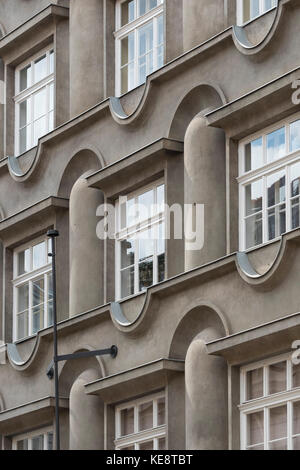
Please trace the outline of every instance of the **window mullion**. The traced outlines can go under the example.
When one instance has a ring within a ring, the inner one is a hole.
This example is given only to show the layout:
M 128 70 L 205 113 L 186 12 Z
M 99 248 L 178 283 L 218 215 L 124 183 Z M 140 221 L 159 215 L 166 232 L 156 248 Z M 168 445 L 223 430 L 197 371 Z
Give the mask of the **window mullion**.
M 264 410 L 264 449 L 267 450 L 268 450 L 269 446 L 269 435 L 270 437 L 269 428 L 269 408 L 265 407 Z
M 29 336 L 32 335 L 32 312 L 33 300 L 32 302 L 33 288 L 32 281 L 29 281 L 29 296 L 28 315 L 28 332 Z
M 267 242 L 268 240 L 268 207 L 267 209 L 268 203 L 267 184 L 267 177 L 263 176 L 263 202 L 262 206 L 263 206 L 262 216 L 263 220 L 263 243 Z
M 288 450 L 292 450 L 293 448 L 293 440 L 292 436 L 293 432 L 293 405 L 291 401 L 288 401 L 287 404 L 287 448 Z
M 291 174 L 289 165 L 287 165 L 286 170 L 286 231 L 288 231 L 292 229 L 292 225 L 291 220 L 292 220 L 291 215 L 291 178 L 290 174 Z

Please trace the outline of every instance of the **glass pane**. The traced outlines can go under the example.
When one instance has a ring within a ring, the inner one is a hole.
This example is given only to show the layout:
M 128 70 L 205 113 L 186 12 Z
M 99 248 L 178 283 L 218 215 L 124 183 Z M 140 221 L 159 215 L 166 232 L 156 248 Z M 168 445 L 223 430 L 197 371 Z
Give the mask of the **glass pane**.
M 154 237 L 155 237 L 153 228 L 147 230 L 145 230 L 140 233 L 139 233 L 138 237 L 139 243 L 139 260 L 142 261 L 147 258 L 148 258 L 154 254 Z
M 44 88 L 38 92 L 34 95 L 34 114 L 33 119 L 35 120 L 46 114 L 46 88 Z
M 299 387 L 300 385 L 300 364 L 296 365 L 297 364 L 292 364 L 292 387 Z
M 243 22 L 246 22 L 250 20 L 250 0 L 242 0 L 243 2 Z
M 293 432 L 292 430 L 293 435 L 298 434 L 300 434 L 300 401 L 293 403 Z
M 246 237 L 246 248 L 250 248 L 254 246 L 258 245 L 262 243 L 262 213 L 261 213 L 256 214 L 256 215 L 246 219 L 245 223 Z
M 270 365 L 269 368 L 269 394 L 277 393 L 278 392 L 285 391 L 286 389 L 286 361 L 284 361 L 279 363 Z
M 49 111 L 53 110 L 54 108 L 54 84 L 52 84 L 54 83 L 50 84 L 49 89 Z
M 19 135 L 19 154 L 21 154 L 25 152 L 31 148 L 31 125 L 28 126 L 20 130 Z
M 264 449 L 264 445 L 260 445 L 256 446 L 248 447 L 247 450 L 252 451 L 252 450 L 255 451 L 263 451 Z
M 130 408 L 122 410 L 121 411 L 121 436 L 122 436 L 134 433 L 134 408 Z
M 43 266 L 47 263 L 46 258 L 46 251 L 45 242 L 41 242 L 33 247 L 33 269 L 37 269 Z
M 268 162 L 275 160 L 284 156 L 286 152 L 285 143 L 285 127 L 283 127 L 267 135 L 267 158 Z
M 246 199 L 246 216 L 251 215 L 262 210 L 263 185 L 263 181 L 262 180 L 258 180 L 253 183 L 250 184 L 245 187 Z
M 54 51 L 51 51 L 50 54 L 49 58 L 50 74 L 53 73 L 54 73 Z
M 154 259 L 150 258 L 139 264 L 139 290 L 141 291 L 145 290 L 153 284 L 153 260 Z
M 42 303 L 41 305 L 34 307 L 32 311 L 32 333 L 34 334 L 36 333 L 43 328 L 44 318 L 44 306 Z
M 52 110 L 49 114 L 49 127 L 48 131 L 51 132 L 54 128 L 54 113 Z
M 45 116 L 40 119 L 34 122 L 34 140 L 33 144 L 36 145 L 37 145 L 38 141 L 38 139 L 46 134 L 46 118 Z
M 300 450 L 300 436 L 296 436 L 298 437 L 293 438 L 293 450 Z
M 132 61 L 134 58 L 134 33 L 131 33 L 121 41 L 121 66 L 125 65 Z
M 165 254 L 162 254 L 158 256 L 158 282 L 160 282 L 164 281 L 165 277 Z
M 152 402 L 145 403 L 139 406 L 139 431 L 143 431 L 144 430 L 153 428 L 153 402 L 151 401 Z
M 284 439 L 273 442 L 270 442 L 269 445 L 269 450 L 287 450 L 287 439 Z
M 21 339 L 27 337 L 28 335 L 28 311 L 26 311 L 17 315 L 17 339 Z
M 285 171 L 281 171 L 271 175 L 267 179 L 268 201 L 268 207 L 271 207 L 275 205 L 286 201 L 286 182 Z
M 294 151 L 300 148 L 300 120 L 298 120 L 290 124 L 290 151 Z
M 260 138 L 248 143 L 245 147 L 245 171 L 248 171 L 253 170 L 262 166 L 263 164 L 263 140 L 264 139 Z
M 135 18 L 135 0 L 127 0 L 121 4 L 121 24 L 122 26 L 134 20 Z
M 260 444 L 264 442 L 264 411 L 260 411 L 247 415 L 247 445 L 251 445 Z
M 151 50 L 153 49 L 153 21 L 152 21 L 141 27 L 138 31 L 138 52 L 139 56 L 145 55 L 147 53 Z
M 251 0 L 251 18 L 254 18 L 260 14 L 259 6 L 260 0 Z
M 294 197 L 299 195 L 300 193 L 300 162 L 299 162 L 290 167 L 291 193 L 291 197 Z
M 300 223 L 300 198 L 295 198 L 297 199 L 292 200 L 291 214 L 292 222 L 292 229 L 299 227 Z
M 164 425 L 166 423 L 165 414 L 165 398 L 159 398 L 157 404 L 158 408 L 158 412 L 157 421 L 158 426 Z
M 27 125 L 30 121 L 30 99 L 28 99 L 20 103 L 20 107 L 19 108 L 20 112 L 20 116 L 19 127 L 21 128 Z
M 29 65 L 20 71 L 20 92 L 31 86 L 31 65 Z
M 158 449 L 161 450 L 166 450 L 166 440 L 165 438 L 161 438 L 159 439 L 158 440 Z
M 139 16 L 141 16 L 146 13 L 147 9 L 147 0 L 139 0 Z
M 31 250 L 27 249 L 19 253 L 18 254 L 18 275 L 21 275 L 30 271 L 30 251 Z
M 139 219 L 140 221 L 145 220 L 153 215 L 154 211 L 153 212 L 154 206 L 154 192 L 155 191 L 151 190 L 141 194 L 138 198 L 138 205 Z
M 152 439 L 151 441 L 144 442 L 140 444 L 139 445 L 139 450 L 153 450 L 154 447 Z
M 158 230 L 157 243 L 157 253 L 164 253 L 165 251 L 165 237 L 166 239 L 165 230 L 165 226 L 164 222 L 163 222 L 159 224 L 157 228 Z
M 44 280 L 42 277 L 41 279 L 35 280 L 34 280 L 32 284 L 33 286 L 33 297 L 32 302 L 33 306 L 36 306 L 44 302 Z
M 157 187 L 157 212 L 164 212 L 165 196 L 165 188 L 164 184 Z
M 123 298 L 134 294 L 134 267 L 131 267 L 122 271 L 121 272 L 121 297 Z
M 134 264 L 134 240 L 130 239 L 125 240 L 121 241 L 120 246 L 121 244 L 121 269 L 124 268 L 128 267 Z
M 26 439 L 21 440 L 17 441 L 17 450 L 28 450 L 28 440 Z
M 268 210 L 268 239 L 271 240 L 285 233 L 286 229 L 286 208 L 285 204 L 284 204 L 280 206 L 276 206 L 275 208 Z
M 269 411 L 270 415 L 270 427 L 269 431 L 270 439 L 271 440 L 282 438 L 287 436 L 287 407 L 285 404 L 284 406 L 280 406 L 275 408 L 271 408 Z
M 47 435 L 47 450 L 53 450 L 53 434 L 52 432 L 48 432 Z
M 17 311 L 20 312 L 21 312 L 28 309 L 29 289 L 29 284 L 25 284 L 17 288 L 17 292 L 18 304 Z
M 44 450 L 44 437 L 45 436 L 41 435 L 32 438 L 32 450 Z
M 149 8 L 150 10 L 157 7 L 158 5 L 158 1 L 156 0 L 149 0 Z
M 124 66 L 121 70 L 121 94 L 123 94 L 130 90 L 134 88 L 135 85 L 134 80 L 134 65 L 135 64 L 131 63 L 127 66 Z
M 44 56 L 43 56 L 35 61 L 34 66 L 34 82 L 36 83 L 41 80 L 47 76 L 47 59 L 45 54 Z
M 249 400 L 261 397 L 263 396 L 263 368 L 260 368 L 247 372 L 246 378 L 247 386 L 247 390 L 246 399 Z

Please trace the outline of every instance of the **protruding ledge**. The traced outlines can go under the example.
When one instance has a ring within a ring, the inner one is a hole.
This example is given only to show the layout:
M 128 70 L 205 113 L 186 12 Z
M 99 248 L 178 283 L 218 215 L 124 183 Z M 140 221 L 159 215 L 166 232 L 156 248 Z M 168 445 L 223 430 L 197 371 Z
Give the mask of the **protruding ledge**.
M 222 356 L 232 364 L 241 364 L 271 355 L 280 352 L 291 350 L 292 342 L 300 339 L 300 312 L 298 312 L 258 326 L 211 342 L 207 343 L 207 349 L 209 354 Z
M 146 390 L 154 390 L 165 386 L 168 374 L 183 372 L 185 367 L 184 361 L 172 359 L 163 358 L 152 362 L 144 364 L 135 368 L 124 371 L 117 374 L 102 378 L 85 386 L 86 394 L 99 395 L 105 402 L 110 403 L 125 399 L 130 396 L 135 395 L 142 393 Z
M 36 422 L 40 425 L 50 424 L 54 418 L 55 401 L 54 397 L 50 396 L 26 403 L 10 409 L 5 410 L 0 412 L 0 433 L 7 435 L 15 434 L 16 432 L 20 433 L 24 430 L 36 426 Z M 69 409 L 69 400 L 66 398 L 60 398 L 59 403 L 61 409 Z

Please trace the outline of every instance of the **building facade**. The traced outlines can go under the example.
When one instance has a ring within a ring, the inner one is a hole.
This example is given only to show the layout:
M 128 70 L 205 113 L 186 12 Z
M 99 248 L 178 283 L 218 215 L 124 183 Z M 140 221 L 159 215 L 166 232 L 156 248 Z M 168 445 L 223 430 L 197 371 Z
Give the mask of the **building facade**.
M 59 355 L 118 346 L 118 355 L 84 358 L 59 362 L 59 388 L 61 447 L 65 449 L 180 449 L 300 449 L 300 367 L 296 352 L 300 335 L 300 92 L 300 1 L 294 0 L 83 0 L 0 0 L 0 340 L 0 440 L 2 449 L 53 449 L 55 440 L 54 409 L 54 383 L 46 373 L 53 356 L 53 285 L 47 230 L 58 229 L 56 264 Z

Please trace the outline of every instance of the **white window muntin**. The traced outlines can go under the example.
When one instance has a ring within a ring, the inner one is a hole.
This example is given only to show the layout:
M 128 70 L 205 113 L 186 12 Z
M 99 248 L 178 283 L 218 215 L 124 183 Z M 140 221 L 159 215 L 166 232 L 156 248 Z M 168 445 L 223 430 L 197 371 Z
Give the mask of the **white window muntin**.
M 165 273 L 166 271 L 166 260 L 165 233 L 166 229 L 165 225 L 164 206 L 155 214 L 144 220 L 136 222 L 131 225 L 121 228 L 121 199 L 120 197 L 116 204 L 116 289 L 116 299 L 119 300 L 127 298 L 122 296 L 121 291 L 121 277 L 122 271 L 130 268 L 130 265 L 122 269 L 121 266 L 121 242 L 131 238 L 134 240 L 134 264 L 132 266 L 134 270 L 134 291 L 132 295 L 136 294 L 140 292 L 139 285 L 139 248 L 138 237 L 144 232 L 148 230 L 154 230 L 155 236 L 153 243 L 153 281 L 152 285 L 158 283 L 158 259 L 159 255 L 165 254 Z M 154 190 L 154 207 L 158 208 L 157 194 L 157 190 L 160 186 L 164 186 L 164 180 L 162 179 L 154 183 L 148 185 L 139 190 L 127 195 L 127 200 L 132 200 L 133 198 L 135 204 L 138 204 L 138 197 L 146 193 L 151 190 Z M 163 240 L 164 250 L 159 249 L 160 242 L 159 233 L 159 229 L 162 224 L 163 230 Z
M 28 449 L 26 450 L 33 450 L 33 439 L 35 438 L 42 437 L 43 443 L 43 449 L 41 450 L 52 450 L 53 448 L 53 431 L 52 427 L 48 427 L 40 430 L 36 430 L 31 432 L 18 435 L 13 437 L 12 444 L 12 449 L 14 450 L 18 450 L 18 443 L 22 441 L 27 441 Z M 52 446 L 48 444 L 51 437 Z
M 53 46 L 48 47 L 33 56 L 31 59 L 24 62 L 17 67 L 15 73 L 15 95 L 14 99 L 15 103 L 15 153 L 17 156 L 33 147 L 37 145 L 38 139 L 49 132 L 54 129 L 54 51 Z M 44 77 L 35 83 L 35 63 L 46 55 L 46 65 L 47 69 Z M 39 115 L 35 116 L 35 98 L 45 90 L 45 112 Z M 30 83 L 28 87 L 20 90 L 21 71 L 28 67 L 30 67 Z M 20 121 L 21 105 L 27 101 L 29 106 L 26 110 L 26 124 L 22 125 Z M 35 124 L 45 117 L 45 127 L 44 132 L 35 134 Z M 22 129 L 28 130 L 28 135 L 26 132 L 26 149 L 21 148 L 21 144 L 20 133 Z
M 49 283 L 52 272 L 51 267 L 51 260 L 48 256 L 49 248 L 49 240 L 44 237 L 39 237 L 29 244 L 25 244 L 14 250 L 13 263 L 13 317 L 13 341 L 17 341 L 33 335 L 33 310 L 40 305 L 43 305 L 43 328 L 49 327 L 52 323 L 49 306 L 50 304 L 50 300 Z M 32 305 L 33 303 L 33 283 L 38 281 L 43 279 L 44 285 L 44 299 L 42 304 Z M 44 250 L 45 264 L 35 269 L 33 265 L 33 248 L 44 242 Z M 25 250 L 28 250 L 30 259 L 28 271 L 20 275 L 18 273 L 18 264 L 19 260 L 18 255 Z M 18 289 L 23 286 L 28 286 L 28 308 L 19 312 L 18 297 Z M 27 335 L 19 338 L 18 329 L 18 316 L 27 311 Z
M 162 43 L 159 42 L 158 23 L 159 18 L 162 17 L 164 9 L 164 0 L 158 0 L 158 6 L 150 10 L 145 14 L 141 16 L 138 15 L 138 0 L 135 1 L 135 19 L 123 26 L 121 26 L 121 4 L 127 0 L 122 0 L 117 3 L 116 16 L 116 32 L 114 33 L 116 44 L 115 52 L 116 54 L 116 71 L 115 75 L 116 79 L 116 95 L 118 96 L 129 91 L 143 83 L 139 79 L 139 68 L 138 63 L 140 57 L 138 39 L 139 30 L 147 24 L 153 23 L 153 48 L 145 53 L 146 57 L 152 50 L 153 54 L 153 65 L 151 73 L 158 69 L 163 64 L 159 64 L 159 48 L 163 47 L 164 43 L 164 38 Z M 133 42 L 134 44 L 134 57 L 122 66 L 121 61 L 121 44 L 122 40 L 129 36 L 132 32 L 134 36 Z M 127 91 L 122 90 L 122 81 L 121 74 L 123 68 L 133 63 L 133 80 L 131 84 L 128 83 Z M 164 62 L 162 57 L 162 63 Z
M 241 405 L 239 406 L 240 414 L 241 436 L 241 450 L 256 448 L 261 445 L 265 450 L 269 449 L 270 445 L 287 440 L 287 450 L 293 450 L 293 439 L 300 438 L 300 433 L 295 433 L 293 427 L 293 405 L 300 402 L 300 387 L 293 386 L 293 365 L 291 359 L 291 352 L 274 358 L 270 358 L 241 368 L 240 377 L 240 385 Z M 281 407 L 287 406 L 287 436 L 271 439 L 270 436 L 270 410 Z M 286 390 L 271 394 L 268 389 L 269 385 L 269 366 L 286 362 Z M 247 419 L 250 414 L 263 412 L 264 435 L 262 442 L 251 445 L 247 444 L 248 438 Z M 247 372 L 254 371 L 258 369 L 263 369 L 263 393 L 261 397 L 247 400 Z
M 291 217 L 292 201 L 298 198 L 298 196 L 292 197 L 291 192 L 291 187 L 290 168 L 300 160 L 300 146 L 295 150 L 290 150 L 291 141 L 290 137 L 291 125 L 300 121 L 299 113 L 293 116 L 265 129 L 264 132 L 258 132 L 240 141 L 239 146 L 239 176 L 237 180 L 239 184 L 239 200 L 240 226 L 239 230 L 240 234 L 240 250 L 244 250 L 260 246 L 260 243 L 247 248 L 246 239 L 246 220 L 254 216 L 246 215 L 246 187 L 250 184 L 262 180 L 263 192 L 262 210 L 257 212 L 262 212 L 262 244 L 266 243 L 271 240 L 268 237 L 268 229 L 267 225 L 268 221 L 267 214 L 272 207 L 267 207 L 267 177 L 274 175 L 282 170 L 285 171 L 285 201 L 278 204 L 285 205 L 286 227 L 286 231 L 293 229 L 291 222 Z M 267 157 L 267 136 L 283 128 L 284 128 L 285 142 L 285 149 L 283 157 L 268 162 Z M 262 138 L 262 164 L 253 170 L 246 171 L 245 163 L 246 159 L 246 145 L 258 140 Z M 271 239 L 273 241 L 281 237 L 279 235 Z
M 237 25 L 243 25 L 255 19 L 274 8 L 277 6 L 278 0 L 236 0 L 237 4 Z M 246 18 L 246 13 L 245 2 L 249 3 L 249 14 Z
M 165 424 L 161 425 L 158 424 L 158 402 L 161 398 L 165 400 L 165 392 L 159 392 L 150 396 L 145 396 L 139 399 L 133 400 L 120 405 L 116 406 L 115 411 L 115 446 L 116 450 L 121 450 L 133 446 L 135 450 L 139 450 L 139 446 L 145 442 L 153 441 L 154 445 L 154 451 L 159 449 L 158 441 L 162 438 L 166 438 L 166 406 L 165 409 Z M 146 404 L 151 402 L 153 403 L 153 427 L 147 430 L 139 431 L 139 409 L 141 405 Z M 121 414 L 122 410 L 131 409 L 132 407 L 134 411 L 134 433 L 123 436 L 121 434 Z

